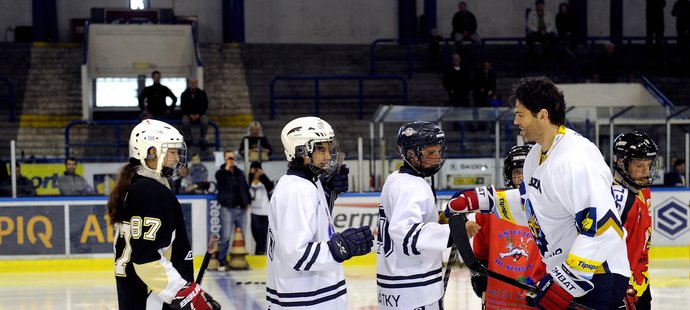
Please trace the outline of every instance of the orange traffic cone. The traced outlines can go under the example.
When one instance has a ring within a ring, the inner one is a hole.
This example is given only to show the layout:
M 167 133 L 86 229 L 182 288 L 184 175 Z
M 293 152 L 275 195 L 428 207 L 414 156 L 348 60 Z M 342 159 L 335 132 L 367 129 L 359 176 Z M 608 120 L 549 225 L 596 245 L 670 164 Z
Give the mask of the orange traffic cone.
M 245 256 L 249 254 L 245 247 L 244 237 L 242 231 L 240 227 L 236 227 L 231 248 L 229 252 L 230 254 L 230 260 L 228 264 L 229 268 L 235 270 L 246 270 L 250 268 Z

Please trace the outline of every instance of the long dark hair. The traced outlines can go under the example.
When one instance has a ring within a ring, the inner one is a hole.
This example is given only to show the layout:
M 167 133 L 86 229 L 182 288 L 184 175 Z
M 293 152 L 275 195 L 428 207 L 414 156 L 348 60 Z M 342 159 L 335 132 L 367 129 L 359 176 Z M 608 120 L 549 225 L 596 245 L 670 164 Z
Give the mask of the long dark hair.
M 141 165 L 139 161 L 134 159 L 130 159 L 129 163 L 122 167 L 118 175 L 116 184 L 109 196 L 109 199 L 107 203 L 107 209 L 110 223 L 113 224 L 124 221 L 119 212 L 124 206 L 125 200 L 132 180 L 136 174 L 139 166 Z

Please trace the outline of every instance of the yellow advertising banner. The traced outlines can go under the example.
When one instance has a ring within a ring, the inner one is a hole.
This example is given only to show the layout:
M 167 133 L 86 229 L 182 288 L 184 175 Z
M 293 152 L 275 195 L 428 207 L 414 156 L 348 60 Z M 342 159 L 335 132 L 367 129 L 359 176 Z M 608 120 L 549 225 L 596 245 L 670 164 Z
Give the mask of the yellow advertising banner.
M 57 180 L 60 175 L 64 173 L 65 169 L 65 165 L 62 163 L 57 164 L 35 163 L 21 164 L 21 175 L 31 180 L 38 195 L 59 195 L 59 191 L 57 185 Z M 81 165 L 78 165 L 76 171 L 77 175 L 83 175 L 83 169 Z

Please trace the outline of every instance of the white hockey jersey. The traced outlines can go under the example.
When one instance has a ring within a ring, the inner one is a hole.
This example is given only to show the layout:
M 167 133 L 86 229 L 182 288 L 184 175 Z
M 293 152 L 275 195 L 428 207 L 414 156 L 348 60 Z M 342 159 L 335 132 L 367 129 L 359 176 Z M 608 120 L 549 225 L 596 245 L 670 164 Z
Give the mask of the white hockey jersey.
M 269 309 L 347 309 L 346 285 L 342 264 L 335 261 L 326 243 L 334 232 L 330 214 L 321 183 L 317 178 L 314 182 L 289 172 L 280 179 L 271 197 L 268 213 L 269 220 L 266 299 Z
M 546 152 L 541 164 L 542 150 L 540 144 L 535 144 L 524 161 L 523 180 L 519 189 L 496 193 L 499 198 L 495 212 L 500 217 L 517 224 L 530 227 L 548 270 L 565 263 L 582 276 L 590 280 L 594 273 L 614 273 L 629 277 L 630 269 L 626 254 L 625 235 L 611 190 L 613 180 L 611 172 L 597 147 L 588 140 L 572 130 L 561 127 L 550 149 Z
M 450 231 L 448 225 L 438 224 L 438 214 L 433 193 L 430 187 L 423 178 L 407 173 L 404 166 L 400 171 L 393 172 L 387 179 L 382 189 L 379 213 L 377 264 L 378 309 L 412 309 L 440 301 L 443 294 L 442 267 L 442 251 L 446 249 Z

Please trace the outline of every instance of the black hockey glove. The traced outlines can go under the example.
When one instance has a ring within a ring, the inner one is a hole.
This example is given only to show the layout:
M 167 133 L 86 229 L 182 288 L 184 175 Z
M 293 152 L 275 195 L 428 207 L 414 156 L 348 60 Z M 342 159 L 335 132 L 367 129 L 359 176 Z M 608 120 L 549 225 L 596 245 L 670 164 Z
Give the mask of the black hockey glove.
M 330 193 L 330 191 L 334 191 L 336 195 L 349 191 L 349 168 L 347 164 L 342 164 L 334 175 L 328 175 L 322 178 L 322 184 L 324 187 L 325 192 Z
M 471 277 L 471 282 L 473 290 L 477 296 L 481 298 L 483 293 L 486 291 L 488 278 L 487 276 L 474 272 L 472 272 Z M 487 266 L 487 261 L 480 261 L 483 266 Z
M 196 283 L 192 282 L 186 285 L 181 289 L 177 293 L 170 304 L 170 307 L 174 309 L 189 310 L 221 310 L 221 305 L 217 302 Z
M 370 252 L 373 245 L 373 241 L 374 237 L 369 226 L 364 226 L 359 228 L 349 228 L 341 233 L 335 233 L 327 243 L 332 254 L 335 260 L 340 263 L 353 257 L 356 256 L 364 255 Z

